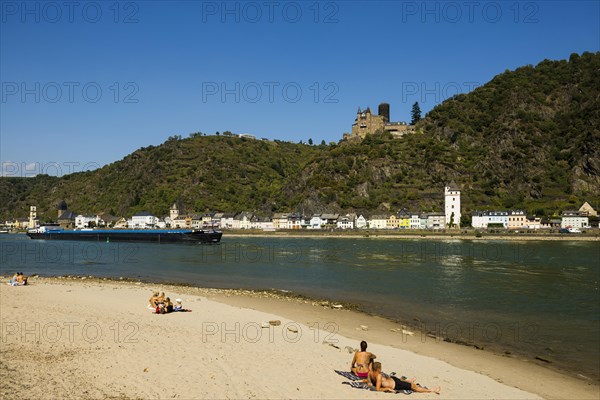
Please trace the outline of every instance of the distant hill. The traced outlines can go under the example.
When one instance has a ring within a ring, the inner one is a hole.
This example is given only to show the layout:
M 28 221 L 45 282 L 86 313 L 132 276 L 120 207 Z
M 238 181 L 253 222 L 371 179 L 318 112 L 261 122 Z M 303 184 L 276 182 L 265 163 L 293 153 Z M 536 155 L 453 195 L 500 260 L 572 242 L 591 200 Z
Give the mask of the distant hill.
M 143 209 L 163 216 L 176 199 L 189 210 L 254 211 L 265 215 L 275 211 L 357 211 L 396 210 L 401 207 L 426 211 L 442 208 L 444 183 L 454 179 L 463 191 L 464 213 L 476 208 L 521 208 L 542 216 L 577 207 L 585 201 L 600 203 L 600 53 L 584 53 L 563 61 L 546 61 L 503 73 L 470 93 L 455 96 L 436 107 L 417 125 L 417 132 L 397 140 L 385 132 L 371 135 L 361 142 L 343 141 L 336 145 L 316 146 L 221 136 L 170 137 L 164 144 L 139 149 L 123 159 L 92 172 L 77 173 L 62 177 L 0 178 L 0 218 L 26 215 L 28 205 L 36 204 L 45 219 L 55 218 L 55 204 L 63 198 L 72 210 L 80 212 L 109 212 L 116 215 L 129 215 Z

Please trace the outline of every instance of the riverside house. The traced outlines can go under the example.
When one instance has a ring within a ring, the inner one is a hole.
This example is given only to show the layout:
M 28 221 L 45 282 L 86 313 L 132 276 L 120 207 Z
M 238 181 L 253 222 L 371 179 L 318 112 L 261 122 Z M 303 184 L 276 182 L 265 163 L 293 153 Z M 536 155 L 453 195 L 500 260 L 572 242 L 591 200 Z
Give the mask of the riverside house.
M 363 229 L 368 227 L 368 222 L 367 218 L 363 213 L 356 218 L 355 225 L 355 227 L 358 229 Z
M 151 229 L 155 227 L 158 222 L 158 218 L 152 214 L 148 212 L 139 212 L 132 216 L 131 220 L 128 220 L 128 227 L 132 229 Z
M 372 229 L 387 229 L 388 216 L 384 215 L 373 215 L 368 222 L 369 222 L 369 228 Z
M 104 220 L 103 222 L 101 219 L 98 215 L 85 215 L 79 214 L 75 219 L 75 227 L 79 229 L 86 228 L 103 225 Z
M 527 225 L 526 213 L 521 210 L 514 210 L 509 212 L 508 221 L 507 225 L 508 229 L 524 229 Z
M 289 213 L 275 213 L 273 216 L 272 221 L 274 229 L 288 229 L 288 224 L 289 220 L 288 217 Z
M 589 226 L 589 218 L 586 212 L 574 211 L 568 210 L 570 211 L 564 211 L 561 217 L 561 228 L 578 228 L 580 229 Z
M 308 225 L 308 229 L 321 229 L 324 224 L 325 226 L 326 221 L 322 218 L 321 214 L 313 214 L 313 215 L 310 220 Z
M 346 230 L 347 229 L 354 229 L 356 214 L 347 214 L 347 215 L 339 217 L 337 221 L 337 228 Z

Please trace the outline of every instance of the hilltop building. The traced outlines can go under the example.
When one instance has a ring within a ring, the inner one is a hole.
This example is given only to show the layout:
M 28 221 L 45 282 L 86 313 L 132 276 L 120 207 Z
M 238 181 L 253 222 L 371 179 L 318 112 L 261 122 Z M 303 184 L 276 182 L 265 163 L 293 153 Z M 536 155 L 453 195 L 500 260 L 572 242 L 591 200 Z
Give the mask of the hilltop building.
M 460 227 L 461 213 L 460 190 L 453 180 L 450 184 L 445 187 L 445 220 L 446 224 L 451 225 L 455 227 Z
M 364 139 L 368 134 L 372 134 L 378 131 L 384 131 L 392 133 L 395 136 L 400 137 L 409 132 L 414 131 L 414 127 L 404 122 L 390 122 L 390 107 L 388 103 L 381 103 L 378 107 L 378 114 L 373 114 L 368 106 L 364 111 L 359 106 L 354 123 L 350 134 L 344 134 L 344 139 Z

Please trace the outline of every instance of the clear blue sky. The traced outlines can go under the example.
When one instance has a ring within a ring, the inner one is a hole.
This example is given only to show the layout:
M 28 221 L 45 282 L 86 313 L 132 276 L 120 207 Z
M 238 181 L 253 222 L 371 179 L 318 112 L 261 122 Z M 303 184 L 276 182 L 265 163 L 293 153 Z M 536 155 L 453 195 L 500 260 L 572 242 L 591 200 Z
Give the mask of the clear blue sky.
M 357 108 L 369 106 L 375 111 L 380 102 L 390 103 L 392 121 L 410 121 L 410 106 L 418 100 L 424 112 L 458 91 L 466 92 L 506 70 L 548 59 L 567 59 L 571 53 L 600 51 L 600 10 L 598 1 L 425 2 L 421 1 L 373 2 L 350 1 L 320 2 L 213 2 L 189 1 L 77 2 L 71 6 L 64 2 L 2 1 L 1 8 L 0 71 L 1 75 L 0 156 L 6 175 L 28 176 L 38 172 L 59 173 L 113 162 L 141 147 L 160 144 L 170 135 L 229 130 L 273 139 L 290 140 L 338 141 L 351 127 Z

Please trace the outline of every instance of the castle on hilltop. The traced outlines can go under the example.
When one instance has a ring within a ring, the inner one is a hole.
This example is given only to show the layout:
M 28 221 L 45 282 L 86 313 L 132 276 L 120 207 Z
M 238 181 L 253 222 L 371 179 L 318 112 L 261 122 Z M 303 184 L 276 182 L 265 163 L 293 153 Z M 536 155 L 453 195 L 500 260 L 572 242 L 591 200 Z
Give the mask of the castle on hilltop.
M 354 123 L 353 122 L 351 133 L 344 134 L 344 139 L 354 139 L 358 138 L 363 139 L 369 134 L 372 134 L 378 131 L 383 131 L 392 133 L 395 136 L 400 137 L 407 133 L 414 131 L 414 126 L 409 125 L 405 122 L 390 122 L 390 105 L 387 103 L 381 103 L 378 107 L 378 115 L 372 113 L 369 106 L 367 109 L 363 110 L 359 107 L 357 113 Z

